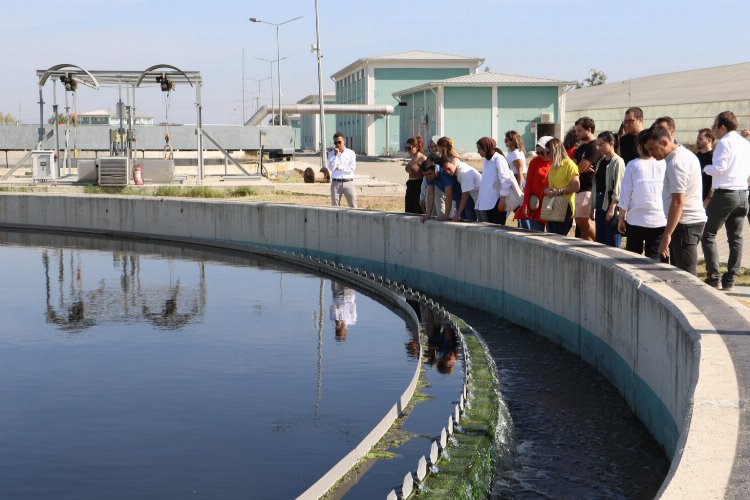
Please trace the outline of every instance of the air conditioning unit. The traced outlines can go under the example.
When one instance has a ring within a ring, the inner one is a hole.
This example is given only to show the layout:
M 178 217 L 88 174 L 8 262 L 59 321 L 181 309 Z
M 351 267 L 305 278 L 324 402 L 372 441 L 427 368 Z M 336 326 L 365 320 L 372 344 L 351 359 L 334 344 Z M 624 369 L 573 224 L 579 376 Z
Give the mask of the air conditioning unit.
M 127 157 L 101 157 L 99 161 L 98 177 L 100 186 L 127 186 L 129 179 L 129 165 Z
M 553 114 L 551 113 L 541 113 L 540 116 L 540 122 L 543 124 L 548 124 L 553 123 Z

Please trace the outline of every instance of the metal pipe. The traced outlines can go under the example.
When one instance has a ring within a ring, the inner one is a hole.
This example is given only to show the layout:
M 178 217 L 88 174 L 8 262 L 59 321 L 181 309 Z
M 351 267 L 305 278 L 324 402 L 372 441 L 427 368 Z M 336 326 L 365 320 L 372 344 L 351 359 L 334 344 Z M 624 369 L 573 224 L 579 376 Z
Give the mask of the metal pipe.
M 324 111 L 336 114 L 343 113 L 354 114 L 387 115 L 393 114 L 395 108 L 391 105 L 344 104 L 324 104 Z M 295 104 L 287 107 L 288 113 L 299 114 L 320 114 L 319 105 L 313 104 Z M 275 110 L 269 105 L 263 105 L 244 125 L 254 126 L 258 126 L 266 116 Z

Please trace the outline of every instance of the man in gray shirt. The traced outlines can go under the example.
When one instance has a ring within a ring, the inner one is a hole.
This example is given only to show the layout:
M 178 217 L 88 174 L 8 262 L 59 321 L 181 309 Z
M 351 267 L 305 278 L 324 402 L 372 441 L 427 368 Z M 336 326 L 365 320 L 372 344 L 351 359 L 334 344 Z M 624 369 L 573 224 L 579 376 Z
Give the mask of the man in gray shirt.
M 670 136 L 670 132 L 661 126 L 656 125 L 649 128 L 646 146 L 651 156 L 658 160 L 666 160 L 666 168 L 662 198 L 667 221 L 658 253 L 663 257 L 669 256 L 671 264 L 696 276 L 697 258 L 697 246 L 702 234 L 706 219 L 702 201 L 702 181 L 700 163 L 697 157 L 683 146 L 674 142 Z

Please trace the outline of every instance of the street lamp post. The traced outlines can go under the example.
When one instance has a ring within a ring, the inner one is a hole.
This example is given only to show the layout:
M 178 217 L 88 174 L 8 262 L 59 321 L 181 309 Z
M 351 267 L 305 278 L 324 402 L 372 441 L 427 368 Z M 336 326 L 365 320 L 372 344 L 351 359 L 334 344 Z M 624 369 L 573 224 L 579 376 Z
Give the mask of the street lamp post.
M 252 78 L 248 77 L 244 79 L 246 80 L 250 80 L 254 81 L 258 83 L 258 94 L 256 98 L 256 106 L 255 111 L 257 112 L 259 108 L 259 103 L 261 92 L 261 82 L 271 79 L 271 76 L 261 79 Z M 273 87 L 271 84 L 271 88 L 273 91 Z
M 320 28 L 319 15 L 318 0 L 315 0 L 316 26 L 316 44 L 314 48 L 316 53 L 318 74 L 319 108 L 319 124 L 320 142 L 319 146 L 321 159 L 321 171 L 325 171 L 327 168 L 326 147 L 325 149 L 326 138 L 324 102 L 323 89 L 322 66 L 321 62 L 322 56 L 320 41 Z
M 273 64 L 280 62 L 277 60 L 271 60 L 259 57 L 255 57 L 255 59 L 270 63 L 271 73 L 271 77 L 270 75 L 271 81 L 273 74 Z M 273 80 L 271 83 L 271 110 L 273 114 L 274 109 L 273 86 Z M 280 103 L 281 97 L 279 93 L 279 107 L 281 111 L 281 107 Z M 282 59 L 288 59 L 288 57 L 283 57 Z M 278 72 L 277 74 L 277 80 L 278 78 Z
M 249 18 L 250 22 L 268 24 L 276 27 L 277 56 L 277 75 L 278 87 L 280 124 L 283 125 L 283 113 L 281 99 L 281 87 L 280 66 L 280 62 L 282 59 L 280 56 L 279 31 L 279 27 L 283 25 L 302 18 L 304 16 L 299 16 L 280 23 L 274 23 L 266 21 L 253 17 Z

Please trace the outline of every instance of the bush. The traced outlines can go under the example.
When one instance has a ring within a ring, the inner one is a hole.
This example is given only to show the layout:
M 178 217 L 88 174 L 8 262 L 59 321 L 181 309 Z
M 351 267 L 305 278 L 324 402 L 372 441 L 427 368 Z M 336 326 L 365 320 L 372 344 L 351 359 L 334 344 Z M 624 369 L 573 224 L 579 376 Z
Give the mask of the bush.
M 183 196 L 182 192 L 182 188 L 178 186 L 158 186 L 154 192 L 154 196 L 171 197 L 176 197 Z
M 257 196 L 258 192 L 255 188 L 248 186 L 238 186 L 230 191 L 230 196 L 235 197 L 246 197 Z

